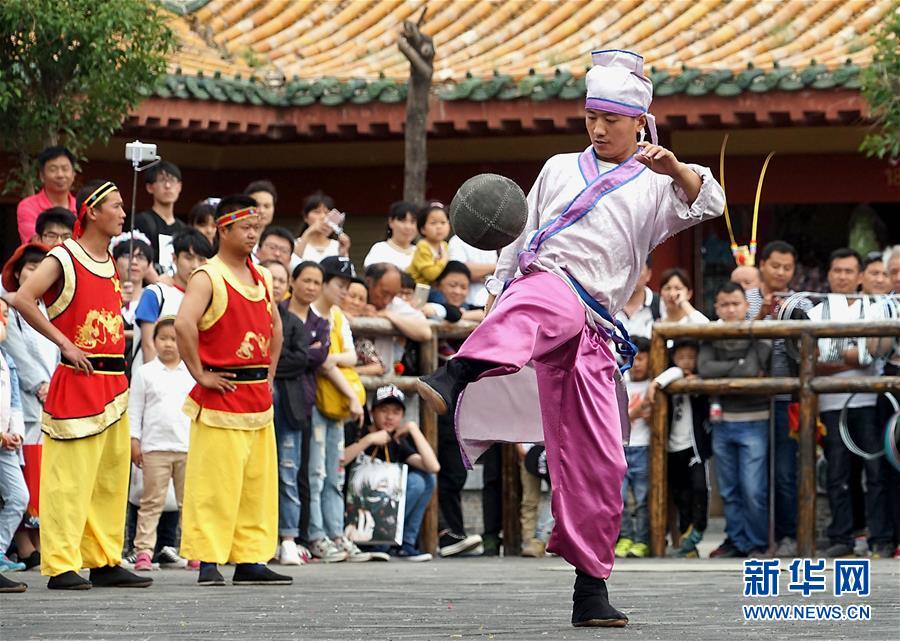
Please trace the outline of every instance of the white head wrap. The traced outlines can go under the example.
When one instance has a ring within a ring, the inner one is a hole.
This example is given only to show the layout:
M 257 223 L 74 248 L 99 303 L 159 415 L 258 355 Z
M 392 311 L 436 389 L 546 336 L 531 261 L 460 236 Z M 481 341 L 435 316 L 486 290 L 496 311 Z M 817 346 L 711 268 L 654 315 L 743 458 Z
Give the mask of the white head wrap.
M 622 50 L 603 50 L 592 52 L 593 67 L 586 74 L 586 84 L 587 94 L 585 108 L 633 117 L 645 116 L 650 133 L 651 142 L 657 145 L 657 133 L 655 119 L 649 112 L 653 91 L 651 80 L 643 75 L 643 57 L 633 52 Z

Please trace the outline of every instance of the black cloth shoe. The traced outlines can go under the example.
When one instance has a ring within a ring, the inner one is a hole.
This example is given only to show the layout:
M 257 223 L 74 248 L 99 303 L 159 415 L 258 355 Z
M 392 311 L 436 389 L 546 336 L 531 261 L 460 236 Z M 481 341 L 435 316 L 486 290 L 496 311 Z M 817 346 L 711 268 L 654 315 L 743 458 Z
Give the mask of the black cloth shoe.
M 40 565 L 41 561 L 40 551 L 35 550 L 33 553 L 26 558 L 20 561 L 25 564 L 27 570 L 29 570 Z
M 25 592 L 27 589 L 27 584 L 10 580 L 4 575 L 0 573 L 0 593 L 16 593 Z
M 217 564 L 201 562 L 198 579 L 198 585 L 207 586 L 225 586 L 225 579 L 218 569 Z
M 98 587 L 144 588 L 148 587 L 153 584 L 153 579 L 137 575 L 120 566 L 108 566 L 100 568 L 95 568 L 90 570 L 90 579 L 93 586 Z
M 726 539 L 724 542 L 710 553 L 709 558 L 744 558 L 748 555 L 734 546 L 730 539 Z
M 489 534 L 485 533 L 482 538 L 483 540 L 482 544 L 483 550 L 482 556 L 488 557 L 499 556 L 502 542 L 500 537 L 494 534 Z
M 576 571 L 576 578 L 574 587 L 572 625 L 576 627 L 624 627 L 628 622 L 627 616 L 614 608 L 609 604 L 607 588 L 605 580 L 592 577 L 580 571 Z
M 293 580 L 290 576 L 279 574 L 271 570 L 264 564 L 237 564 L 235 570 L 232 581 L 233 585 L 291 585 Z
M 852 546 L 848 544 L 839 542 L 831 545 L 825 550 L 825 557 L 832 558 L 851 557 L 855 554 Z
M 447 413 L 454 414 L 459 396 L 467 384 L 476 380 L 481 373 L 497 367 L 494 363 L 463 358 L 453 358 L 437 370 L 433 374 L 421 377 L 417 383 L 417 391 L 419 395 L 437 414 L 442 415 Z
M 83 578 L 77 573 L 73 571 L 68 571 L 50 578 L 47 585 L 48 589 L 55 590 L 89 590 L 92 586 L 92 582 Z

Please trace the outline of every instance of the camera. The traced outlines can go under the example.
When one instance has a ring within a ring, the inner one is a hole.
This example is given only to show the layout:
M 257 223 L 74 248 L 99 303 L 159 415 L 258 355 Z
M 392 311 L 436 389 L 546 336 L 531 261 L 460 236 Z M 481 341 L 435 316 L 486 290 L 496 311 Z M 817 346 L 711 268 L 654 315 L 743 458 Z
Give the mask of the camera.
M 125 155 L 126 159 L 134 163 L 157 160 L 159 157 L 157 154 L 157 144 L 143 143 L 137 140 L 126 144 Z
M 340 236 L 343 232 L 343 227 L 346 218 L 346 214 L 332 208 L 326 215 L 325 221 L 329 226 L 333 232 L 329 235 L 329 239 L 338 240 Z

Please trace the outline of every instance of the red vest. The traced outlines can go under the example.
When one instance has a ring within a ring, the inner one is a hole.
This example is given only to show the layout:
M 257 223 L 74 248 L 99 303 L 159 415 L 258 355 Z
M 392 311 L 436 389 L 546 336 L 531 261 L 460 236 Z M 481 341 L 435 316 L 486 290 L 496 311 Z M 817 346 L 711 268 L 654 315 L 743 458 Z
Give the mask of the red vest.
M 194 272 L 205 272 L 212 283 L 212 296 L 209 306 L 199 322 L 199 356 L 204 369 L 258 372 L 262 378 L 254 380 L 236 380 L 236 391 L 224 393 L 197 385 L 192 390 L 183 409 L 193 419 L 210 426 L 237 429 L 260 429 L 272 423 L 273 415 L 271 391 L 263 370 L 267 371 L 271 361 L 269 349 L 273 330 L 273 313 L 277 313 L 272 303 L 271 276 L 267 270 L 247 262 L 255 281 L 253 286 L 240 282 L 230 269 L 217 256 Z
M 95 373 L 87 375 L 64 362 L 58 366 L 52 378 L 43 413 L 42 428 L 47 435 L 55 439 L 81 438 L 102 432 L 121 418 L 127 409 L 128 381 L 121 368 L 124 361 L 125 340 L 120 283 L 113 258 L 107 253 L 107 261 L 97 262 L 72 238 L 48 252 L 62 265 L 63 278 L 43 296 L 50 322 L 93 360 Z

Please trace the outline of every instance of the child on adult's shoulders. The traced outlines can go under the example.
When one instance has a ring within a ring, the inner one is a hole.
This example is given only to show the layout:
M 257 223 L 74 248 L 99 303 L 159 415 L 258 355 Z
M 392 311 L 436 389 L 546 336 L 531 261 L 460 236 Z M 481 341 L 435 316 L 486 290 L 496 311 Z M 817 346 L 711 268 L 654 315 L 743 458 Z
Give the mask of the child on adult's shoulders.
M 360 454 L 365 453 L 375 458 L 395 463 L 402 463 L 409 466 L 406 484 L 406 500 L 402 544 L 390 550 L 393 556 L 415 562 L 430 561 L 432 556 L 419 550 L 417 546 L 418 537 L 425 511 L 435 487 L 435 474 L 441 470 L 436 455 L 417 424 L 403 421 L 406 407 L 404 393 L 394 385 L 387 385 L 377 389 L 370 410 L 372 422 L 358 438 L 345 446 L 341 464 L 349 468 Z M 348 479 L 352 475 L 348 469 Z
M 418 230 L 422 238 L 417 244 L 408 271 L 417 283 L 430 285 L 438 278 L 449 260 L 449 246 L 447 240 L 450 234 L 449 214 L 443 204 L 439 202 L 431 202 L 420 210 L 417 217 Z

